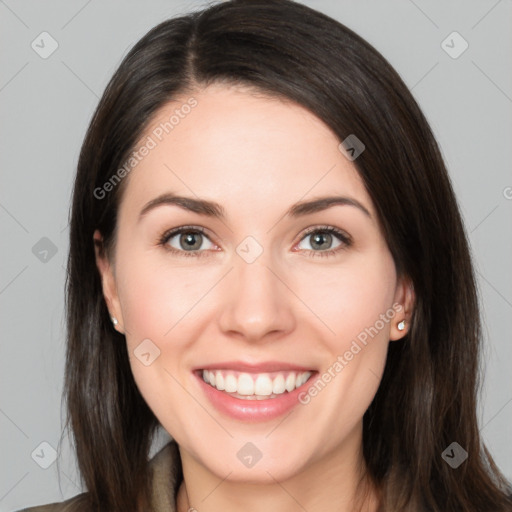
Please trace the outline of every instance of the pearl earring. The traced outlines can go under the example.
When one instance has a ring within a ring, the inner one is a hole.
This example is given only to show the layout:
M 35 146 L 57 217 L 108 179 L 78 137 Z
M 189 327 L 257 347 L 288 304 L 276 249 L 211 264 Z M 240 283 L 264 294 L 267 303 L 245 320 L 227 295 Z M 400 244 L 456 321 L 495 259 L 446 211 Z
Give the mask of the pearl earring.
M 397 326 L 398 330 L 402 331 L 403 329 L 404 331 L 405 325 L 405 320 L 403 320 L 399 322 Z
M 118 323 L 118 320 L 113 316 L 110 316 L 112 322 L 115 327 Z

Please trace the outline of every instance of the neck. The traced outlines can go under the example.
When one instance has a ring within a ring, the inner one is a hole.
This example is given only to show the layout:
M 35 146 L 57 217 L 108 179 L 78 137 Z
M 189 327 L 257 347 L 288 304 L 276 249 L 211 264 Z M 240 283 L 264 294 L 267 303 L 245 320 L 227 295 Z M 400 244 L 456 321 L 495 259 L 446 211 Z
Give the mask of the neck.
M 242 510 L 249 512 L 267 512 L 272 509 L 281 512 L 295 512 L 300 509 L 310 512 L 377 512 L 378 508 L 377 492 L 364 476 L 365 466 L 362 454 L 362 434 L 359 427 L 351 435 L 352 439 L 346 439 L 344 444 L 285 480 L 279 481 L 274 479 L 270 483 L 252 484 L 217 477 L 180 447 L 184 479 L 179 489 L 177 500 L 177 512 L 197 511 L 202 512 L 232 512 Z

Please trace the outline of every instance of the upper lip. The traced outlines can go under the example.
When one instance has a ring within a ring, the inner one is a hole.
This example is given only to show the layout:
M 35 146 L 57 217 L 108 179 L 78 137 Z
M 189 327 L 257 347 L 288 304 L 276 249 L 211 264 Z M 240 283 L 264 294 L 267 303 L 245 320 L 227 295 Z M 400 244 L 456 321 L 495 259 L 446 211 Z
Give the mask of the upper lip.
M 288 362 L 270 361 L 255 363 L 250 363 L 239 361 L 225 361 L 223 362 L 219 362 L 208 364 L 195 368 L 194 371 L 203 370 L 217 370 L 224 369 L 252 373 L 267 373 L 281 371 L 281 370 L 288 371 L 300 371 L 304 372 L 309 371 L 314 371 L 312 368 L 300 365 L 292 364 Z

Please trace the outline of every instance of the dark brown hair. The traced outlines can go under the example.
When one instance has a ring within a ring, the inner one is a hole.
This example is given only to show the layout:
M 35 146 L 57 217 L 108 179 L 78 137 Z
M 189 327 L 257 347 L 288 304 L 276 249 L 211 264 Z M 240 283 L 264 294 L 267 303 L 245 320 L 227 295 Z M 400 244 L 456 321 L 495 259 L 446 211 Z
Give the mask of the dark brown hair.
M 244 86 L 261 93 L 290 100 L 309 109 L 342 140 L 354 133 L 367 147 L 354 163 L 372 199 L 399 275 L 407 276 L 413 285 L 416 299 L 410 330 L 400 342 L 390 344 L 384 375 L 377 393 L 363 419 L 363 451 L 369 477 L 381 492 L 383 511 L 483 512 L 512 510 L 509 487 L 480 438 L 476 410 L 482 370 L 479 364 L 482 338 L 475 278 L 464 226 L 440 151 L 424 115 L 398 74 L 378 51 L 344 25 L 306 6 L 287 0 L 232 0 L 165 21 L 148 32 L 127 54 L 106 88 L 89 127 L 80 154 L 72 204 L 66 302 L 68 338 L 65 378 L 66 428 L 71 427 L 80 471 L 92 506 L 101 511 L 121 512 L 148 509 L 148 453 L 159 422 L 140 395 L 131 372 L 124 337 L 112 328 L 95 262 L 93 231 L 99 228 L 108 254 L 115 243 L 116 214 L 127 178 L 100 200 L 94 192 L 117 172 L 161 106 L 185 92 L 197 91 L 213 83 Z M 441 454 L 454 440 L 467 451 L 470 457 L 455 470 L 444 461 Z

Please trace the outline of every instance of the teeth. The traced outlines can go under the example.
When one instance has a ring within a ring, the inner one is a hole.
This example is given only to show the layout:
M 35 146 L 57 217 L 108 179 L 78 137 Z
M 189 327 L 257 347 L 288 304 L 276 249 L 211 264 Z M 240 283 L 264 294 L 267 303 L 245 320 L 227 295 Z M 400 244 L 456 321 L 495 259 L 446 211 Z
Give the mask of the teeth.
M 285 389 L 285 380 L 283 376 L 284 375 L 278 375 L 273 381 L 273 393 L 276 394 L 280 394 L 284 393 Z
M 237 379 L 234 375 L 230 374 L 228 374 L 225 379 L 225 391 L 229 393 L 232 393 L 237 392 L 238 382 L 237 384 Z
M 238 377 L 238 386 L 237 393 L 242 395 L 246 395 L 246 396 L 254 394 L 254 382 L 252 378 L 249 374 L 243 373 Z
M 223 390 L 225 389 L 224 378 L 221 372 L 217 371 L 215 375 L 215 387 L 219 390 Z
M 293 391 L 295 389 L 296 383 L 296 378 L 294 374 L 289 374 L 285 382 L 285 389 L 289 392 Z
M 259 375 L 255 381 L 254 390 L 254 394 L 259 395 L 263 395 L 267 396 L 272 394 L 273 388 L 273 384 L 271 379 L 267 376 L 263 375 Z
M 286 392 L 290 392 L 304 384 L 311 376 L 312 372 L 275 372 L 272 374 L 263 373 L 259 374 L 252 374 L 221 370 L 210 371 L 208 370 L 203 370 L 203 380 L 207 383 L 219 390 L 234 394 L 239 398 L 252 399 L 259 400 L 269 398 L 273 398 Z

